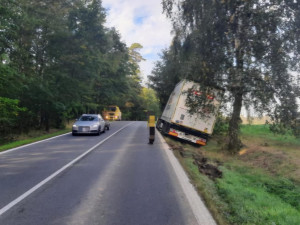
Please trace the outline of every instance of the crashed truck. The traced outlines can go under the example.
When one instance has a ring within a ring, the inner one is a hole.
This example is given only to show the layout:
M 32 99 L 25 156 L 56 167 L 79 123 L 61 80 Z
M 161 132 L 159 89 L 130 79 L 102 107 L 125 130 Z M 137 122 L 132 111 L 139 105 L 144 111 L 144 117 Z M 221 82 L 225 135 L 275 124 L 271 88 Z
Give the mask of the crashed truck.
M 189 108 L 186 104 L 187 97 L 189 92 L 194 99 L 202 97 L 203 99 L 203 94 L 200 89 L 200 85 L 192 81 L 182 80 L 175 87 L 169 98 L 161 117 L 157 120 L 156 128 L 164 134 L 179 138 L 199 145 L 206 145 L 208 138 L 212 135 L 214 126 L 217 118 L 217 115 L 221 100 L 224 91 L 219 88 L 214 88 L 210 90 L 209 94 L 206 93 L 207 102 L 211 102 L 209 104 L 213 105 L 213 110 L 206 110 L 206 107 L 200 107 L 200 109 L 197 113 L 189 114 Z

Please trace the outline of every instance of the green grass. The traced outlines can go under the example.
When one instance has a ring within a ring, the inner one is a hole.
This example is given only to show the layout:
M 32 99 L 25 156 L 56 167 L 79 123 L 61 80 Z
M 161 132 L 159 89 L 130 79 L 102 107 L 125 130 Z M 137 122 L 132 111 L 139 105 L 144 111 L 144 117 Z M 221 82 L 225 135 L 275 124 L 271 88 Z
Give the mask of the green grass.
M 227 154 L 223 147 L 225 138 L 222 136 L 215 136 L 209 141 L 207 146 L 200 148 L 178 142 L 169 138 L 165 140 L 173 145 L 182 147 L 186 150 L 195 153 L 200 151 L 213 165 L 216 160 L 223 163 L 220 168 L 223 173 L 223 177 L 214 181 L 199 172 L 197 166 L 193 165 L 193 158 L 182 158 L 176 154 L 187 173 L 219 225 L 226 225 L 230 224 L 237 225 L 300 225 L 300 184 L 297 180 L 293 181 L 288 178 L 290 173 L 299 167 L 286 160 L 291 159 L 288 157 L 297 157 L 300 144 L 300 140 L 291 135 L 280 135 L 274 134 L 269 130 L 268 126 L 262 125 L 243 125 L 241 129 L 241 133 L 244 140 L 246 140 L 259 148 L 263 143 L 268 143 L 269 152 L 259 150 L 249 155 L 246 162 L 242 160 L 238 155 L 234 156 Z M 268 155 L 269 153 L 271 157 L 265 157 L 267 165 L 273 165 L 273 160 L 277 160 L 272 168 L 278 173 L 270 173 L 269 169 L 262 166 L 262 162 L 256 161 L 255 153 Z M 285 171 L 287 172 L 279 171 L 286 168 L 281 165 L 282 163 L 293 166 Z M 280 149 L 282 155 L 278 154 Z M 271 153 L 274 148 L 274 155 Z
M 199 173 L 198 169 L 193 163 L 193 159 L 189 158 L 179 159 L 190 176 L 193 183 L 201 195 L 217 222 L 221 225 L 233 224 L 244 225 L 300 225 L 300 186 L 287 179 L 280 177 L 274 177 L 267 175 L 262 171 L 247 167 L 236 165 L 232 163 L 227 164 L 220 168 L 223 172 L 223 178 L 214 181 Z
M 258 137 L 266 140 L 273 141 L 277 143 L 300 146 L 300 138 L 296 138 L 296 137 L 289 133 L 285 134 L 286 135 L 275 134 L 270 131 L 268 125 L 242 125 L 241 128 L 241 133 L 243 137 L 250 137 L 248 136 L 254 137 Z
M 286 179 L 280 178 L 274 178 L 248 168 L 243 167 L 231 168 L 222 167 L 224 177 L 216 182 L 219 196 L 226 202 L 229 207 L 228 211 L 223 212 L 230 224 L 248 225 L 252 224 L 259 225 L 300 225 L 300 187 Z
M 189 158 L 185 158 L 181 160 L 183 166 L 188 173 L 192 182 L 204 200 L 207 207 L 208 207 L 214 218 L 217 222 L 219 224 L 225 225 L 229 224 L 222 213 L 219 212 L 225 212 L 229 211 L 228 208 L 228 204 L 224 202 L 218 192 L 217 188 L 214 182 L 206 176 L 200 173 L 199 173 L 198 169 L 193 163 L 193 159 Z
M 40 136 L 32 138 L 31 138 L 24 140 L 16 141 L 6 144 L 0 146 L 0 152 L 10 149 L 35 142 L 46 139 L 63 134 L 70 132 L 70 129 L 65 129 L 53 133 Z

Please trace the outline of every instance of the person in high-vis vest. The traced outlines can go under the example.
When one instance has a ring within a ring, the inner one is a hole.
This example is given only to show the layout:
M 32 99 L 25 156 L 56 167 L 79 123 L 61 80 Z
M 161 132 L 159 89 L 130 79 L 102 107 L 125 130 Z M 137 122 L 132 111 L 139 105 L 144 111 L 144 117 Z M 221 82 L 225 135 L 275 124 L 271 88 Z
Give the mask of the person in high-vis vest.
M 148 119 L 148 126 L 150 131 L 149 136 L 149 144 L 153 144 L 153 143 L 155 139 L 155 117 L 154 115 L 150 115 Z

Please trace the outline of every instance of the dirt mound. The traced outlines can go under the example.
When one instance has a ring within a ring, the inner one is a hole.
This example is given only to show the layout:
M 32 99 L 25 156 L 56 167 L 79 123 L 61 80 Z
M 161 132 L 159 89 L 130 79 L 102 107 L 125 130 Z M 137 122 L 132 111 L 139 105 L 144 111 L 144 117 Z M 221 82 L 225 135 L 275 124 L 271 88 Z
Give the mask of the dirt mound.
M 218 169 L 218 166 L 211 164 L 206 161 L 208 161 L 207 158 L 204 157 L 200 155 L 193 155 L 194 160 L 194 164 L 198 166 L 199 172 L 200 172 L 205 175 L 212 179 L 221 178 L 222 178 L 222 171 Z
M 194 160 L 193 164 L 194 163 L 197 166 L 200 173 L 204 174 L 213 180 L 217 178 L 221 178 L 222 176 L 222 171 L 218 169 L 218 166 L 210 163 L 208 163 L 208 159 L 201 154 L 200 152 L 196 153 L 196 154 L 185 149 L 181 146 L 173 145 L 171 144 L 170 146 L 173 151 L 178 151 L 181 157 L 186 158 L 193 158 Z M 219 164 L 218 162 L 215 163 Z

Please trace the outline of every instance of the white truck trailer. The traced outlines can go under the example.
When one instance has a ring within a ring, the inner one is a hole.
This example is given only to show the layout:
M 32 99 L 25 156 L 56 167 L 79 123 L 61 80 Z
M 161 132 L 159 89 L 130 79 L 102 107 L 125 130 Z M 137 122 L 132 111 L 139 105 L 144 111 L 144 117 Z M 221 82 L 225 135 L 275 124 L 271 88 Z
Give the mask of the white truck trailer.
M 169 135 L 195 143 L 201 145 L 206 145 L 208 138 L 212 134 L 214 126 L 216 121 L 218 109 L 220 104 L 220 100 L 222 95 L 223 90 L 212 89 L 210 93 L 206 96 L 209 102 L 215 106 L 213 112 L 202 107 L 202 112 L 191 114 L 189 113 L 189 109 L 186 104 L 188 92 L 192 93 L 194 98 L 200 97 L 203 93 L 199 89 L 199 84 L 187 80 L 183 80 L 178 83 L 173 91 L 170 96 L 166 106 L 161 117 L 157 122 L 157 129 L 163 133 Z

